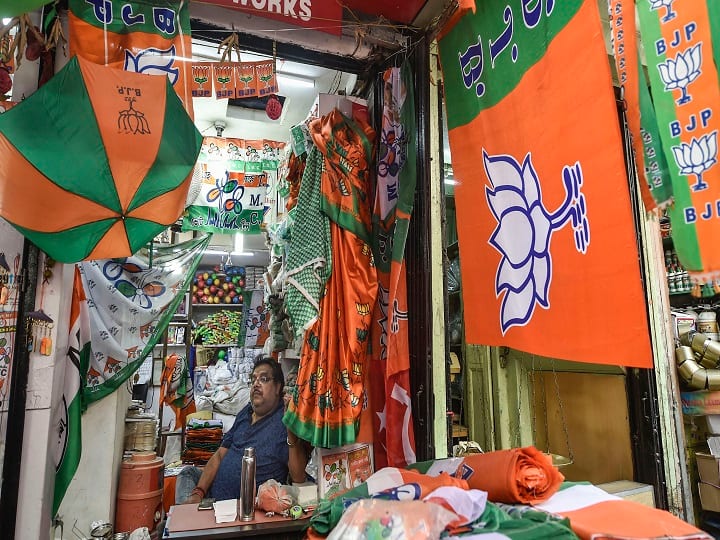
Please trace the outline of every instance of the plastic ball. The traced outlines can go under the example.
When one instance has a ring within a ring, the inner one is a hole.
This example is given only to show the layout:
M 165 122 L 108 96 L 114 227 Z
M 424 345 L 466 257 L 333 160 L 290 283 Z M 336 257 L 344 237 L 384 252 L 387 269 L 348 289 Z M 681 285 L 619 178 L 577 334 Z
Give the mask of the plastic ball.
M 240 297 L 238 296 L 236 296 L 232 298 L 233 303 L 236 304 L 240 303 Z
M 228 294 L 229 297 L 232 298 L 236 297 L 237 295 L 237 294 L 234 290 L 230 290 Z
M 228 283 L 223 283 L 222 286 L 222 290 L 227 291 L 229 290 L 229 286 Z
M 221 288 L 216 291 L 216 295 L 220 298 L 222 298 L 226 292 Z
M 218 351 L 217 355 L 220 360 L 224 359 L 226 355 L 226 351 L 225 350 L 222 350 Z
M 207 296 L 209 296 L 211 293 L 209 288 L 207 287 L 206 286 L 203 290 L 204 294 Z
M 205 280 L 201 279 L 199 280 L 198 281 L 197 286 L 200 288 L 204 288 L 206 284 Z
M 219 286 L 221 283 L 220 279 L 219 278 L 215 278 L 214 280 L 213 278 L 213 283 L 215 286 Z
M 228 274 L 228 275 L 225 276 L 225 280 L 227 283 L 232 282 L 232 276 Z
M 208 280 L 210 276 L 210 274 L 206 272 L 205 271 L 202 275 L 202 276 L 204 280 Z
M 209 292 L 214 295 L 216 293 L 217 289 L 218 288 L 214 285 L 211 285 L 209 288 Z

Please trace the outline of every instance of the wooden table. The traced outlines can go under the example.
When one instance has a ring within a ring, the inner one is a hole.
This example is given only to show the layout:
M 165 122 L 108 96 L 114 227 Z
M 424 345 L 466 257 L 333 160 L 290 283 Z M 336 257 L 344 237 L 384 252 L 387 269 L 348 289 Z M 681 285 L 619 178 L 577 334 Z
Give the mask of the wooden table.
M 299 519 L 294 520 L 280 516 L 266 517 L 264 512 L 256 511 L 255 520 L 251 522 L 238 521 L 216 524 L 213 510 L 205 510 L 199 511 L 196 504 L 172 506 L 168 515 L 163 537 L 169 539 L 200 539 L 207 538 L 213 540 L 236 538 L 262 538 L 278 540 L 283 539 L 301 539 L 309 522 L 310 515 L 308 514 Z

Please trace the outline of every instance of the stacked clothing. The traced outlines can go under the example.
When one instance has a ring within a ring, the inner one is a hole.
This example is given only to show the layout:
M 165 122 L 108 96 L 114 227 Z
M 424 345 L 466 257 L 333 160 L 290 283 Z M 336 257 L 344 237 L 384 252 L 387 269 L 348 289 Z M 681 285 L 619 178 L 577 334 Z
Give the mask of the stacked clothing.
M 188 422 L 186 433 L 186 441 L 184 450 L 182 453 L 182 460 L 187 463 L 204 464 L 208 461 L 219 447 L 221 443 L 223 435 L 223 426 L 222 421 L 209 419 L 210 420 L 192 419 Z

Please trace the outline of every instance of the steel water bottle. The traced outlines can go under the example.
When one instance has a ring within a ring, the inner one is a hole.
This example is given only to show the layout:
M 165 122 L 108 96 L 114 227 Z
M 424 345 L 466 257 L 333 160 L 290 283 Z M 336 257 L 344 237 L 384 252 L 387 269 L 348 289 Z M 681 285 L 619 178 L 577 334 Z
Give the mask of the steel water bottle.
M 240 521 L 252 521 L 254 518 L 254 514 L 256 494 L 256 464 L 255 451 L 253 447 L 249 447 L 244 450 L 244 454 L 242 459 L 241 478 L 240 516 Z

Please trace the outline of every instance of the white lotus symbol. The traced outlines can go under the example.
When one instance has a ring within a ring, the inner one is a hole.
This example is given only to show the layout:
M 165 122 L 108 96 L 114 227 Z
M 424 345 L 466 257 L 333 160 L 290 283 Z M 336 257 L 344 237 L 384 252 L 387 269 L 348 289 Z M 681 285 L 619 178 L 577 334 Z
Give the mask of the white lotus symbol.
M 175 46 L 171 45 L 168 49 L 160 49 L 152 47 L 141 50 L 134 54 L 128 50 L 125 51 L 125 56 L 124 69 L 128 71 L 146 74 L 157 75 L 167 75 L 172 85 L 175 85 L 179 77 L 179 69 L 174 67 L 175 57 Z
M 677 89 L 681 89 L 681 97 L 676 101 L 679 106 L 692 100 L 691 96 L 687 95 L 687 86 L 697 78 L 701 73 L 702 58 L 701 43 L 698 44 L 688 49 L 682 53 L 678 53 L 674 60 L 670 59 L 663 63 L 657 65 L 661 78 L 664 82 L 666 91 Z
M 495 293 L 498 297 L 504 293 L 501 311 L 501 326 L 503 334 L 512 326 L 524 326 L 531 320 L 536 304 L 549 309 L 549 290 L 552 277 L 552 260 L 550 250 L 550 239 L 553 232 L 571 221 L 575 234 L 575 245 L 578 252 L 585 253 L 590 242 L 590 232 L 587 217 L 585 197 L 580 191 L 583 181 L 580 163 L 563 168 L 563 179 L 566 195 L 563 204 L 553 213 L 548 212 L 543 205 L 540 185 L 529 152 L 521 165 L 511 156 L 505 155 L 490 156 L 483 150 L 484 168 L 493 188 L 486 187 L 486 197 L 490 208 L 498 224 L 488 242 L 503 255 L 496 273 Z
M 654 11 L 659 9 L 662 7 L 666 7 L 666 15 L 662 18 L 662 22 L 667 22 L 673 19 L 676 15 L 676 13 L 672 11 L 672 4 L 674 0 L 650 0 L 650 10 Z
M 717 129 L 711 133 L 703 136 L 698 139 L 692 138 L 690 144 L 682 143 L 678 146 L 672 146 L 674 158 L 680 170 L 680 174 L 685 175 L 695 174 L 697 177 L 697 183 L 691 187 L 693 191 L 699 191 L 709 188 L 708 184 L 702 180 L 702 174 L 717 162 Z

